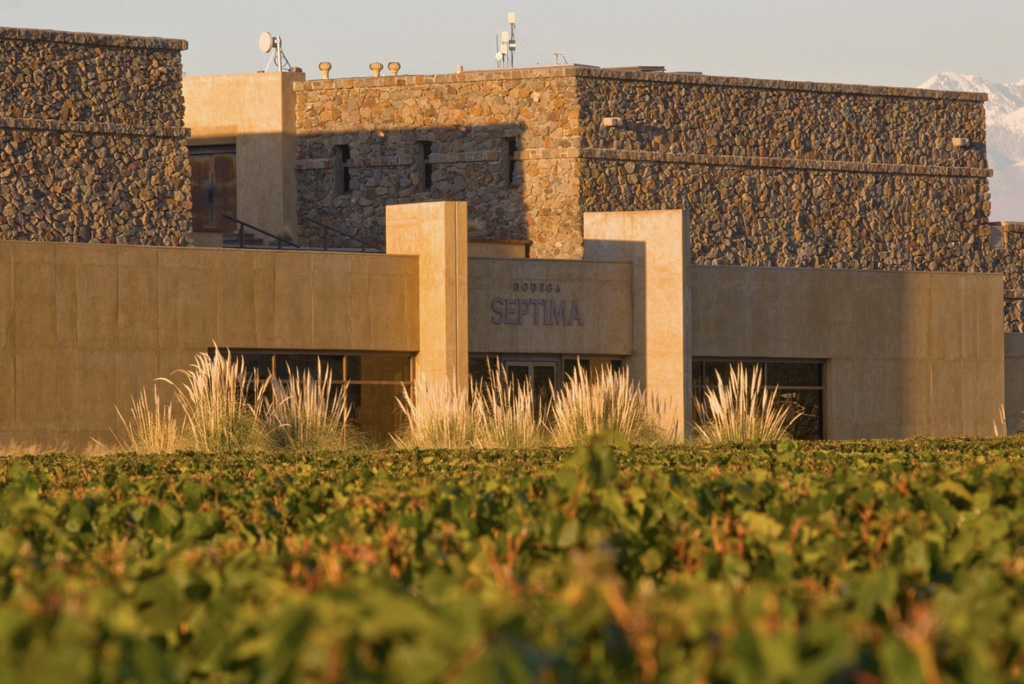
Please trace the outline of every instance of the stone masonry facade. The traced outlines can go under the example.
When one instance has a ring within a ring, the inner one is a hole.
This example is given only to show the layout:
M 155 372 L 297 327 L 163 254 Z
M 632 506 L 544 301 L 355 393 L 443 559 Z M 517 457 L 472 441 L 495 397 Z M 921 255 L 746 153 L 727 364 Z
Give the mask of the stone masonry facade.
M 895 88 L 772 81 L 568 66 L 425 76 L 400 76 L 312 81 L 296 85 L 298 206 L 301 231 L 312 239 L 317 221 L 380 241 L 385 204 L 447 199 L 468 201 L 472 235 L 532 240 L 531 257 L 581 258 L 583 212 L 690 208 L 692 260 L 696 264 L 938 271 L 1001 272 L 1008 253 L 991 245 L 983 95 Z M 1007 329 L 1020 330 L 1020 314 L 1007 302 Z
M 166 245 L 191 244 L 191 210 L 180 53 L 188 45 L 184 41 L 10 28 L 0 28 L 0 146 L 4 161 L 0 168 L 0 238 L 71 242 L 113 242 Z

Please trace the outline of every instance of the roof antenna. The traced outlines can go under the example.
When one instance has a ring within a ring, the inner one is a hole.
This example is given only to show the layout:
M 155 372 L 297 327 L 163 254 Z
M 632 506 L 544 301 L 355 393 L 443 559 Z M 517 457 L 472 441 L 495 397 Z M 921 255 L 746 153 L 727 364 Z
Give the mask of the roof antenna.
M 293 68 L 283 51 L 281 37 L 274 37 L 270 33 L 265 31 L 259 35 L 259 47 L 262 52 L 267 53 L 273 52 L 264 70 L 265 72 L 271 70 L 271 64 L 274 64 L 279 72 L 292 71 Z
M 516 47 L 515 31 L 516 25 L 514 12 L 508 12 L 509 31 L 502 31 L 500 37 L 496 36 L 496 51 L 495 55 L 496 67 L 500 68 L 505 67 L 514 67 L 514 55 Z

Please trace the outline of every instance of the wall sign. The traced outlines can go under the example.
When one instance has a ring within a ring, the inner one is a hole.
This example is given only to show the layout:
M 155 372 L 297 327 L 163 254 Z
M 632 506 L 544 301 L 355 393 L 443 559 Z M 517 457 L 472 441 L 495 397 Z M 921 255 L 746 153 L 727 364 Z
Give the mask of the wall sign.
M 574 325 L 583 326 L 583 319 L 579 300 L 575 299 L 527 297 L 531 294 L 557 294 L 561 292 L 560 284 L 549 282 L 515 282 L 512 290 L 520 295 L 516 297 L 494 297 L 491 301 L 492 316 L 490 321 L 494 325 L 520 325 L 527 324 L 548 326 L 557 325 L 570 326 Z

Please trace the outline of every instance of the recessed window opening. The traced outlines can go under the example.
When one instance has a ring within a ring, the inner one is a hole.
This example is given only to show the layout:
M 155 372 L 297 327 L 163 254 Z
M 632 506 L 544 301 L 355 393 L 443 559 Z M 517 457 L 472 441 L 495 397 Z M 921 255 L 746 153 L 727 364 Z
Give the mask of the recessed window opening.
M 419 188 L 424 190 L 432 188 L 432 164 L 428 161 L 432 150 L 432 142 L 428 141 L 420 141 L 418 144 L 420 148 L 420 163 Z
M 517 139 L 514 137 L 506 138 L 507 146 L 507 158 L 506 179 L 507 185 L 513 185 L 519 181 L 521 173 L 518 168 L 520 162 L 515 158 L 518 151 Z
M 262 381 L 272 378 L 287 384 L 289 368 L 293 374 L 309 371 L 315 378 L 319 361 L 321 372 L 330 369 L 332 393 L 338 395 L 347 383 L 346 401 L 351 408 L 351 421 L 353 425 L 371 434 L 385 434 L 393 429 L 396 402 L 404 389 L 411 392 L 413 373 L 413 355 L 408 353 L 373 353 L 333 351 L 241 350 L 232 349 L 232 357 L 243 359 L 243 365 Z M 210 356 L 216 352 L 210 348 Z
M 349 145 L 336 145 L 334 151 L 335 193 L 340 194 L 348 193 L 352 190 L 351 159 L 351 151 Z
M 559 391 L 574 373 L 582 373 L 593 379 L 600 369 L 608 367 L 615 371 L 622 370 L 622 359 L 612 357 L 584 357 L 572 356 L 472 354 L 469 358 L 469 373 L 472 380 L 484 386 L 490 381 L 492 370 L 502 365 L 509 381 L 530 386 L 533 391 L 535 412 L 539 415 L 550 403 L 554 393 Z
M 707 390 L 717 388 L 718 376 L 724 383 L 728 381 L 730 367 L 742 364 L 749 370 L 755 366 L 760 368 L 764 384 L 769 388 L 778 387 L 777 401 L 790 403 L 800 408 L 804 412 L 792 425 L 791 430 L 794 439 L 811 440 L 824 438 L 823 402 L 824 372 L 824 360 L 725 358 L 694 358 L 692 364 L 692 385 L 694 406 L 705 399 Z

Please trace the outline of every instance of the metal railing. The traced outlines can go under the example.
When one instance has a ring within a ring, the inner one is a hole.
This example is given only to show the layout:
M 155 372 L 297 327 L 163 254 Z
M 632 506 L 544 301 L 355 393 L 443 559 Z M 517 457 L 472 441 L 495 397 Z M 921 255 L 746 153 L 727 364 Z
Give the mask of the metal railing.
M 362 246 L 361 251 L 365 252 L 370 251 L 381 252 L 385 251 L 381 244 L 366 240 L 346 231 L 328 225 L 313 219 L 308 219 L 309 222 L 323 229 L 323 248 L 326 252 L 329 248 L 329 234 L 333 233 L 347 239 L 355 242 Z
M 271 238 L 277 241 L 277 249 L 283 249 L 285 245 L 295 249 L 302 249 L 299 245 L 281 236 L 254 226 L 224 213 L 223 217 L 239 225 L 237 233 L 239 237 L 239 247 L 243 249 L 246 247 L 245 242 L 245 238 L 246 230 L 251 230 Z

